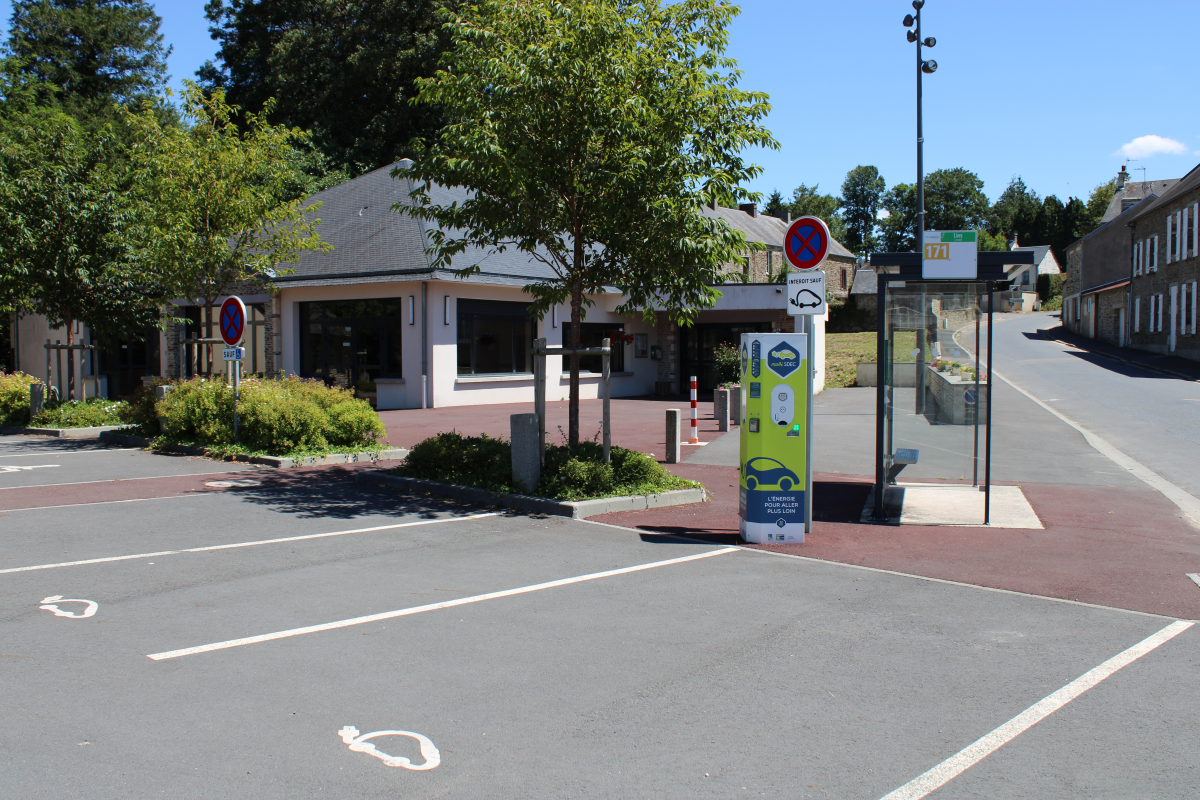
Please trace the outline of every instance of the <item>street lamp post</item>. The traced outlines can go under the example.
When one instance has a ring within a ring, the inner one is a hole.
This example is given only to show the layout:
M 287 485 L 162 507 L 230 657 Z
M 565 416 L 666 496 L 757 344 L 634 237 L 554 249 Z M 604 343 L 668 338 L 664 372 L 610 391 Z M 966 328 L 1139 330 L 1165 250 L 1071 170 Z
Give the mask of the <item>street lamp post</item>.
M 932 37 L 921 38 L 921 10 L 926 0 L 912 0 L 912 5 L 917 13 L 905 15 L 903 23 L 906 28 L 916 28 L 907 31 L 908 42 L 916 42 L 917 114 L 917 184 L 916 247 L 921 248 L 925 214 L 924 203 L 922 99 L 922 74 L 931 74 L 937 70 L 937 63 L 933 59 L 923 61 L 921 47 L 933 48 L 936 44 L 936 39 Z

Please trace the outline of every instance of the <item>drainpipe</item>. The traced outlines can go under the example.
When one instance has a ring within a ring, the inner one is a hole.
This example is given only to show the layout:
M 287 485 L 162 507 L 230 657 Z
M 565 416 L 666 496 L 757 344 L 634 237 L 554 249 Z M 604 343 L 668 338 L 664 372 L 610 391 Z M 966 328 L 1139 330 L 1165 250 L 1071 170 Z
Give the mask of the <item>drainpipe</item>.
M 421 317 L 422 321 L 421 342 L 422 353 L 421 358 L 421 408 L 424 409 L 428 407 L 428 381 L 428 330 L 427 307 L 427 294 L 428 284 L 425 280 L 421 283 Z

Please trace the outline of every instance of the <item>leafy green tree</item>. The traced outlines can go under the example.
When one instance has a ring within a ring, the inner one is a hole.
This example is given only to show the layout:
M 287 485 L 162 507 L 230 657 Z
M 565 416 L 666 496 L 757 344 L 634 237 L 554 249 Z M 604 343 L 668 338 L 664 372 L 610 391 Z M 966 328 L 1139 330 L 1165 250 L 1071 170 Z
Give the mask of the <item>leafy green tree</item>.
M 1091 193 L 1086 204 L 1087 216 L 1085 223 L 1077 229 L 1079 236 L 1087 235 L 1101 224 L 1103 216 L 1116 192 L 1116 179 L 1114 178 L 1103 184 L 1096 186 Z
M 75 322 L 85 323 L 94 334 L 105 337 L 157 322 L 160 305 L 166 298 L 166 285 L 136 257 L 130 241 L 137 209 L 130 201 L 131 187 L 128 173 L 112 167 L 113 153 L 122 147 L 109 125 L 96 132 L 86 131 L 76 120 L 58 110 L 37 107 L 20 114 L 7 113 L 0 135 L 0 264 L 0 307 L 23 307 L 45 316 L 51 328 L 65 328 L 68 346 L 75 344 Z M 67 358 L 69 397 L 75 399 L 75 358 Z
M 913 252 L 916 248 L 914 234 L 916 222 L 916 189 L 915 184 L 900 183 L 895 185 L 883 195 L 881 203 L 887 214 L 879 222 L 883 251 L 888 252 Z
M 989 228 L 990 233 L 1006 239 L 1015 234 L 1021 245 L 1039 243 L 1032 240 L 1036 237 L 1037 216 L 1041 210 L 1042 201 L 1036 192 L 1031 191 L 1019 176 L 1014 176 L 1004 191 L 992 206 L 992 219 Z
M 132 138 L 131 162 L 136 177 L 135 192 L 145 210 L 140 229 L 140 257 L 169 279 L 175 294 L 205 308 L 205 337 L 213 337 L 213 309 L 217 299 L 242 283 L 288 272 L 283 266 L 294 261 L 306 250 L 328 252 L 332 246 L 322 242 L 316 230 L 318 202 L 304 207 L 299 199 L 280 200 L 292 192 L 287 183 L 296 179 L 293 144 L 303 144 L 307 136 L 297 130 L 269 124 L 262 114 L 243 114 L 244 131 L 233 121 L 242 111 L 226 102 L 223 90 L 205 91 L 187 81 L 182 103 L 188 127 L 164 126 L 149 107 L 126 115 Z M 213 369 L 210 347 L 208 369 Z
M 787 206 L 794 218 L 806 215 L 815 216 L 826 222 L 832 236 L 841 243 L 845 239 L 846 233 L 843 220 L 839 213 L 839 200 L 831 195 L 819 193 L 819 183 L 809 187 L 803 183 L 793 191 L 792 199 Z
M 14 0 L 6 52 L 21 60 L 23 72 L 43 85 L 42 100 L 60 102 L 65 110 L 81 119 L 98 119 L 98 125 L 112 118 L 111 105 L 156 95 L 166 83 L 167 58 L 172 49 L 164 45 L 160 30 L 161 20 L 154 12 L 153 5 L 145 0 Z
M 779 146 L 760 122 L 770 110 L 765 94 L 739 90 L 736 62 L 724 56 L 730 23 L 738 9 L 723 0 L 682 0 L 676 3 L 623 0 L 530 0 L 524 3 L 484 2 L 449 21 L 455 44 L 434 77 L 418 80 L 420 101 L 444 109 L 450 121 L 430 150 L 406 172 L 417 182 L 414 206 L 396 206 L 396 210 L 438 224 L 431 234 L 434 265 L 449 266 L 453 256 L 475 246 L 490 254 L 512 246 L 547 265 L 556 276 L 527 286 L 533 313 L 541 317 L 554 303 L 570 302 L 570 343 L 578 347 L 587 296 L 618 285 L 628 297 L 617 312 L 653 315 L 657 306 L 679 324 L 691 324 L 697 309 L 714 305 L 721 266 L 753 249 L 741 233 L 702 213 L 705 203 L 761 198 L 743 191 L 742 184 L 762 172 L 740 155 L 751 146 Z M 579 359 L 571 355 L 569 445 L 579 443 Z M 433 184 L 468 187 L 465 201 L 439 205 L 430 196 Z M 463 277 L 480 270 L 477 264 L 458 270 Z
M 449 39 L 438 19 L 439 10 L 460 7 L 460 0 L 377 0 L 357 4 L 342 0 L 209 0 L 205 8 L 213 39 L 219 42 L 216 64 L 209 62 L 197 72 L 205 88 L 224 88 L 229 102 L 256 113 L 262 113 L 272 97 L 276 101 L 267 116 L 270 122 L 312 131 L 316 147 L 328 156 L 331 167 L 356 175 L 420 152 L 418 140 L 432 138 L 445 122 L 437 107 L 410 103 L 416 92 L 415 79 L 432 75 Z
M 976 174 L 962 168 L 936 170 L 927 176 L 925 182 L 925 226 L 927 230 L 980 230 L 986 228 L 990 218 L 990 203 L 982 190 L 984 183 Z
M 840 200 L 840 215 L 844 222 L 845 233 L 842 242 L 852 253 L 865 254 L 874 251 L 878 244 L 875 234 L 878 214 L 887 184 L 876 167 L 860 165 L 849 171 L 842 185 L 842 194 Z

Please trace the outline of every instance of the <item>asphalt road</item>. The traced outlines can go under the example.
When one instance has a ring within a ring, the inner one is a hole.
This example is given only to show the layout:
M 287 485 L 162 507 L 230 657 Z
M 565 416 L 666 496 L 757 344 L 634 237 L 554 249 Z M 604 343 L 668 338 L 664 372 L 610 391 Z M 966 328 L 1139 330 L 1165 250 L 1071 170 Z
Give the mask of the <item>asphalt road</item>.
M 316 469 L 290 472 L 236 471 L 200 490 L 128 504 L 114 483 L 110 501 L 8 512 L 0 521 L 0 686 L 4 687 L 5 726 L 0 727 L 0 793 L 7 797 L 684 797 L 884 797 L 1109 659 L 1173 623 L 1164 618 L 762 552 L 683 541 L 594 523 L 503 514 L 411 498 L 353 483 L 350 470 Z M 1200 698 L 1190 690 L 1200 661 L 1200 632 L 1191 627 L 1122 668 L 976 765 L 947 768 L 950 781 L 930 797 L 1191 797 L 1199 782 Z M 350 729 L 379 736 L 352 750 L 339 734 Z M 110 478 L 123 477 L 121 452 L 113 452 Z
M 1036 330 L 1054 328 L 1060 323 L 1056 314 L 1022 314 L 1018 315 L 996 315 L 994 338 L 994 370 L 1080 425 L 1108 440 L 1111 444 L 1193 496 L 1200 497 L 1200 399 L 1200 383 L 1171 377 L 1097 355 L 1036 336 Z

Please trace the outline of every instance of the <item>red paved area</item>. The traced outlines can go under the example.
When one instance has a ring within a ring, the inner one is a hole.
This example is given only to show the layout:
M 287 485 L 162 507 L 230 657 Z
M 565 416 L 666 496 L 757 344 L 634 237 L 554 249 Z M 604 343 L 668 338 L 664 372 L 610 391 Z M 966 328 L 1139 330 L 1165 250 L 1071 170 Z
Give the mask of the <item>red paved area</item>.
M 803 545 L 765 546 L 761 549 L 936 578 L 1190 619 L 1200 619 L 1200 589 L 1184 573 L 1200 572 L 1200 532 L 1187 521 L 1177 507 L 1155 490 L 1071 485 L 1022 485 L 1023 490 L 1046 530 L 1023 530 L 977 527 L 897 526 L 862 524 L 857 520 L 873 484 L 869 477 L 814 474 L 814 529 Z M 602 515 L 593 520 L 643 530 L 678 534 L 730 543 L 736 543 L 738 522 L 737 469 L 727 467 L 680 464 L 671 471 L 704 482 L 714 498 L 706 504 Z
M 407 448 L 437 433 L 455 430 L 464 435 L 487 435 L 508 439 L 510 434 L 510 415 L 533 412 L 532 402 L 481 406 L 465 406 L 431 409 L 411 409 L 380 412 L 390 445 Z M 622 398 L 611 400 L 612 443 L 617 446 L 654 454 L 661 462 L 665 452 L 665 410 L 672 408 L 682 409 L 685 442 L 690 419 L 690 401 L 680 399 Z M 564 444 L 568 420 L 568 402 L 547 402 L 547 441 L 552 444 Z M 580 404 L 580 438 L 587 441 L 597 435 L 601 428 L 602 400 L 582 400 Z M 700 441 L 709 441 L 719 435 L 711 401 L 698 404 Z M 691 451 L 685 444 L 684 457 Z

